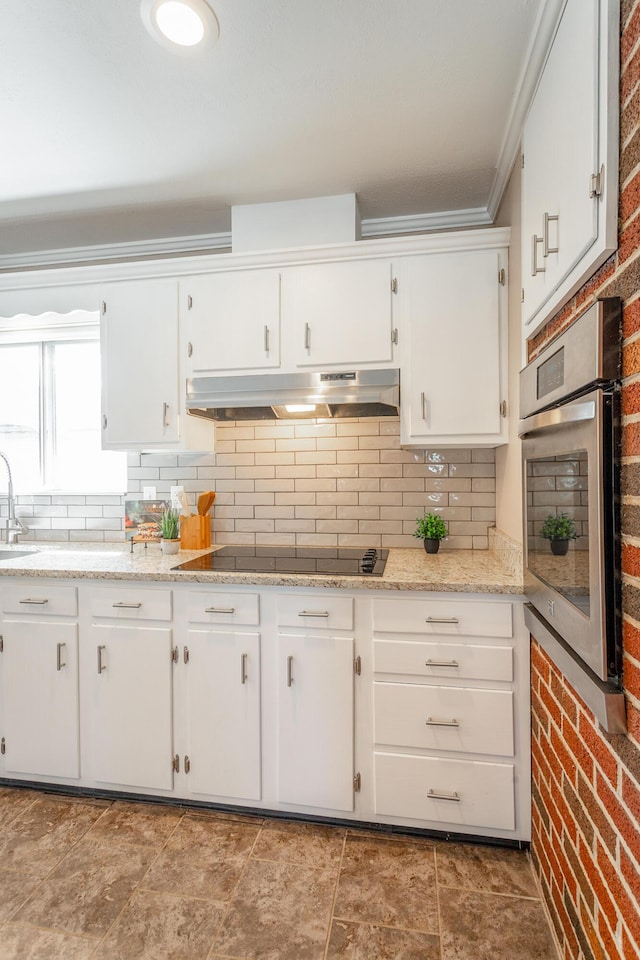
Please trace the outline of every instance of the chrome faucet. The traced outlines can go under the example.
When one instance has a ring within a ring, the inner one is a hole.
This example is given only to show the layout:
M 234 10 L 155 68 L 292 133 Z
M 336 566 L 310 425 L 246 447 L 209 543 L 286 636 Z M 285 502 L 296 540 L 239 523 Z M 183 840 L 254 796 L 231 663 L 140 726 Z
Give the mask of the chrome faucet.
M 0 458 L 5 462 L 8 479 L 8 489 L 7 493 L 8 507 L 8 517 L 6 521 L 6 540 L 7 544 L 14 544 L 18 542 L 19 534 L 24 531 L 24 526 L 16 516 L 15 511 L 15 500 L 13 490 L 13 483 L 10 465 L 6 454 L 0 451 Z

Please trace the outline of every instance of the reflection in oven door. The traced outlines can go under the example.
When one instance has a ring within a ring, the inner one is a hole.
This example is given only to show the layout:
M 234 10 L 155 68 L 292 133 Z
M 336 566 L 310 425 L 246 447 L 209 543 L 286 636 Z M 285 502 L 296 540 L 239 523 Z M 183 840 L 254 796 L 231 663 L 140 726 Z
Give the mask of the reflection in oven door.
M 615 477 L 616 464 L 613 441 L 617 396 L 615 392 L 598 389 L 563 405 L 528 418 L 522 426 L 525 503 L 526 594 L 539 612 L 601 680 L 617 677 L 619 670 L 619 641 L 616 623 L 616 526 Z

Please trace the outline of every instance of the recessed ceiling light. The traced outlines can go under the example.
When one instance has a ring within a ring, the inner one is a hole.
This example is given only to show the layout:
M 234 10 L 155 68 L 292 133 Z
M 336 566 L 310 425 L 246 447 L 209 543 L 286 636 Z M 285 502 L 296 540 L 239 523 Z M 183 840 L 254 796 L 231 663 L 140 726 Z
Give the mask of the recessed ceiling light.
M 205 0 L 141 0 L 141 16 L 147 30 L 159 43 L 175 52 L 185 52 L 194 47 L 215 41 L 219 34 L 219 25 L 213 10 Z

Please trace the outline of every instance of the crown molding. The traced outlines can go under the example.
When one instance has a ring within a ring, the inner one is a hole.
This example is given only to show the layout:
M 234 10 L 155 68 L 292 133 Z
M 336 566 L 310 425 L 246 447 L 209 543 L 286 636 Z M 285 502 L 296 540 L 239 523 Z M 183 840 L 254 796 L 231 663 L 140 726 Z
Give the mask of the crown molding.
M 137 261 L 176 257 L 184 257 L 231 252 L 232 244 L 231 233 L 217 233 L 68 248 L 0 255 L 0 272 L 5 273 L 31 269 L 60 267 L 84 264 Z M 491 224 L 491 219 L 485 207 L 435 213 L 363 220 L 361 224 L 361 240 L 430 233 L 439 230 L 487 226 Z
M 361 220 L 361 235 L 363 239 L 403 235 L 418 233 L 429 233 L 433 231 L 455 228 L 459 229 L 477 226 L 488 226 L 492 221 L 486 208 L 479 207 L 466 209 L 387 218 Z

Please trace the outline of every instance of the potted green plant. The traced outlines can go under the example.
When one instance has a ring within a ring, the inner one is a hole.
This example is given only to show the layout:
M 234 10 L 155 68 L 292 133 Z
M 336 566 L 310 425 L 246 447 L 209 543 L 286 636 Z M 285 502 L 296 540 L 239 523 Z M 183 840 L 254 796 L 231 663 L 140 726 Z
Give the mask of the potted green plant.
M 540 533 L 541 537 L 550 541 L 550 548 L 552 553 L 558 556 L 562 556 L 566 555 L 568 551 L 569 541 L 577 539 L 579 535 L 576 531 L 574 520 L 565 513 L 560 513 L 556 515 L 550 514 L 545 518 Z
M 425 549 L 428 554 L 434 554 L 438 552 L 441 540 L 447 537 L 448 533 L 446 525 L 444 521 L 440 515 L 430 512 L 416 519 L 416 529 L 413 535 L 418 538 L 423 540 Z
M 180 547 L 180 511 L 176 508 L 170 506 L 164 509 L 160 523 L 161 533 L 161 546 L 163 554 L 174 554 L 178 552 Z

